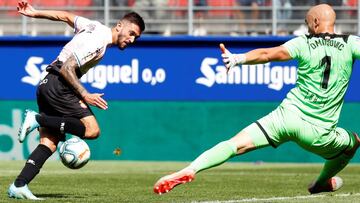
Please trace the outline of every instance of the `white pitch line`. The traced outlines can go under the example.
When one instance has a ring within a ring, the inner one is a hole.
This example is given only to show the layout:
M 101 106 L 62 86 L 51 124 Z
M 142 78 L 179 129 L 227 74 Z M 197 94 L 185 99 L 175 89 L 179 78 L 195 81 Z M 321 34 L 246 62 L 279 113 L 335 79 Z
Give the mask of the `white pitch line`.
M 259 202 L 278 201 L 288 200 L 305 199 L 311 199 L 323 197 L 328 196 L 326 195 L 304 195 L 302 196 L 284 197 L 279 197 L 261 198 L 252 198 L 236 200 L 232 200 L 218 201 L 220 200 L 214 201 L 201 201 L 199 202 L 197 201 L 191 203 L 231 203 L 250 202 Z M 360 196 L 360 193 L 343 193 L 341 194 L 337 194 L 331 196 L 333 197 L 339 197 L 356 196 Z

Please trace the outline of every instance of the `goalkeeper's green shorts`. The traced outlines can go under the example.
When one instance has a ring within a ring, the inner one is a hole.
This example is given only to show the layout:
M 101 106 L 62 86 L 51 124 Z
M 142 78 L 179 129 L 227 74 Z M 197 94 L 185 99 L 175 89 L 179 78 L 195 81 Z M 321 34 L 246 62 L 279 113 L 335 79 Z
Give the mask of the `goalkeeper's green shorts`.
M 335 158 L 347 150 L 352 148 L 356 142 L 354 135 L 350 132 L 338 127 L 332 130 L 329 130 L 312 124 L 304 120 L 296 114 L 279 106 L 279 107 L 256 122 L 243 129 L 249 133 L 254 145 L 259 148 L 271 145 L 275 148 L 285 142 L 290 141 L 294 141 L 303 148 L 309 151 L 321 156 L 326 159 L 331 159 Z

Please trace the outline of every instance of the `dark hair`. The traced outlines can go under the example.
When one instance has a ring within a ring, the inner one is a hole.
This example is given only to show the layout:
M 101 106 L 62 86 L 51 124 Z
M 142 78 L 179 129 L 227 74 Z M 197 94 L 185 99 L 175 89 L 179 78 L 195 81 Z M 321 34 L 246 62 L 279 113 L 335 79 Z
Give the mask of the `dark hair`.
M 138 13 L 134 12 L 130 12 L 123 16 L 122 20 L 126 20 L 139 26 L 140 30 L 143 32 L 145 29 L 145 24 L 143 19 Z

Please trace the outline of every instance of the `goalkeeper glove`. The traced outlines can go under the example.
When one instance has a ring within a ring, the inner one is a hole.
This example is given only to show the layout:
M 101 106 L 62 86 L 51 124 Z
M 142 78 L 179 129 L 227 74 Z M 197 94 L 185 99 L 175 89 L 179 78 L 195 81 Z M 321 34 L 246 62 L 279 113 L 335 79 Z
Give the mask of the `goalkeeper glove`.
M 239 64 L 242 64 L 246 62 L 246 58 L 245 54 L 233 54 L 225 48 L 223 53 L 222 54 L 223 61 L 227 69 L 228 70 L 229 70 L 235 66 Z

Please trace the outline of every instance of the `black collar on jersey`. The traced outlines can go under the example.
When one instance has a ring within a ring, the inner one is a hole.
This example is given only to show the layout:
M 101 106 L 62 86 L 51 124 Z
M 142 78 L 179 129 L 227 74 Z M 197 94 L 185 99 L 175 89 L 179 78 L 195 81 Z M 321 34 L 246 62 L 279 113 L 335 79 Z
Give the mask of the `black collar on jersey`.
M 313 37 L 318 38 L 322 38 L 328 40 L 328 39 L 339 38 L 343 38 L 343 39 L 346 44 L 349 36 L 350 35 L 346 35 L 340 34 L 342 35 L 337 34 L 323 33 L 319 33 L 317 34 L 310 34 L 305 36 L 309 39 L 311 39 Z

